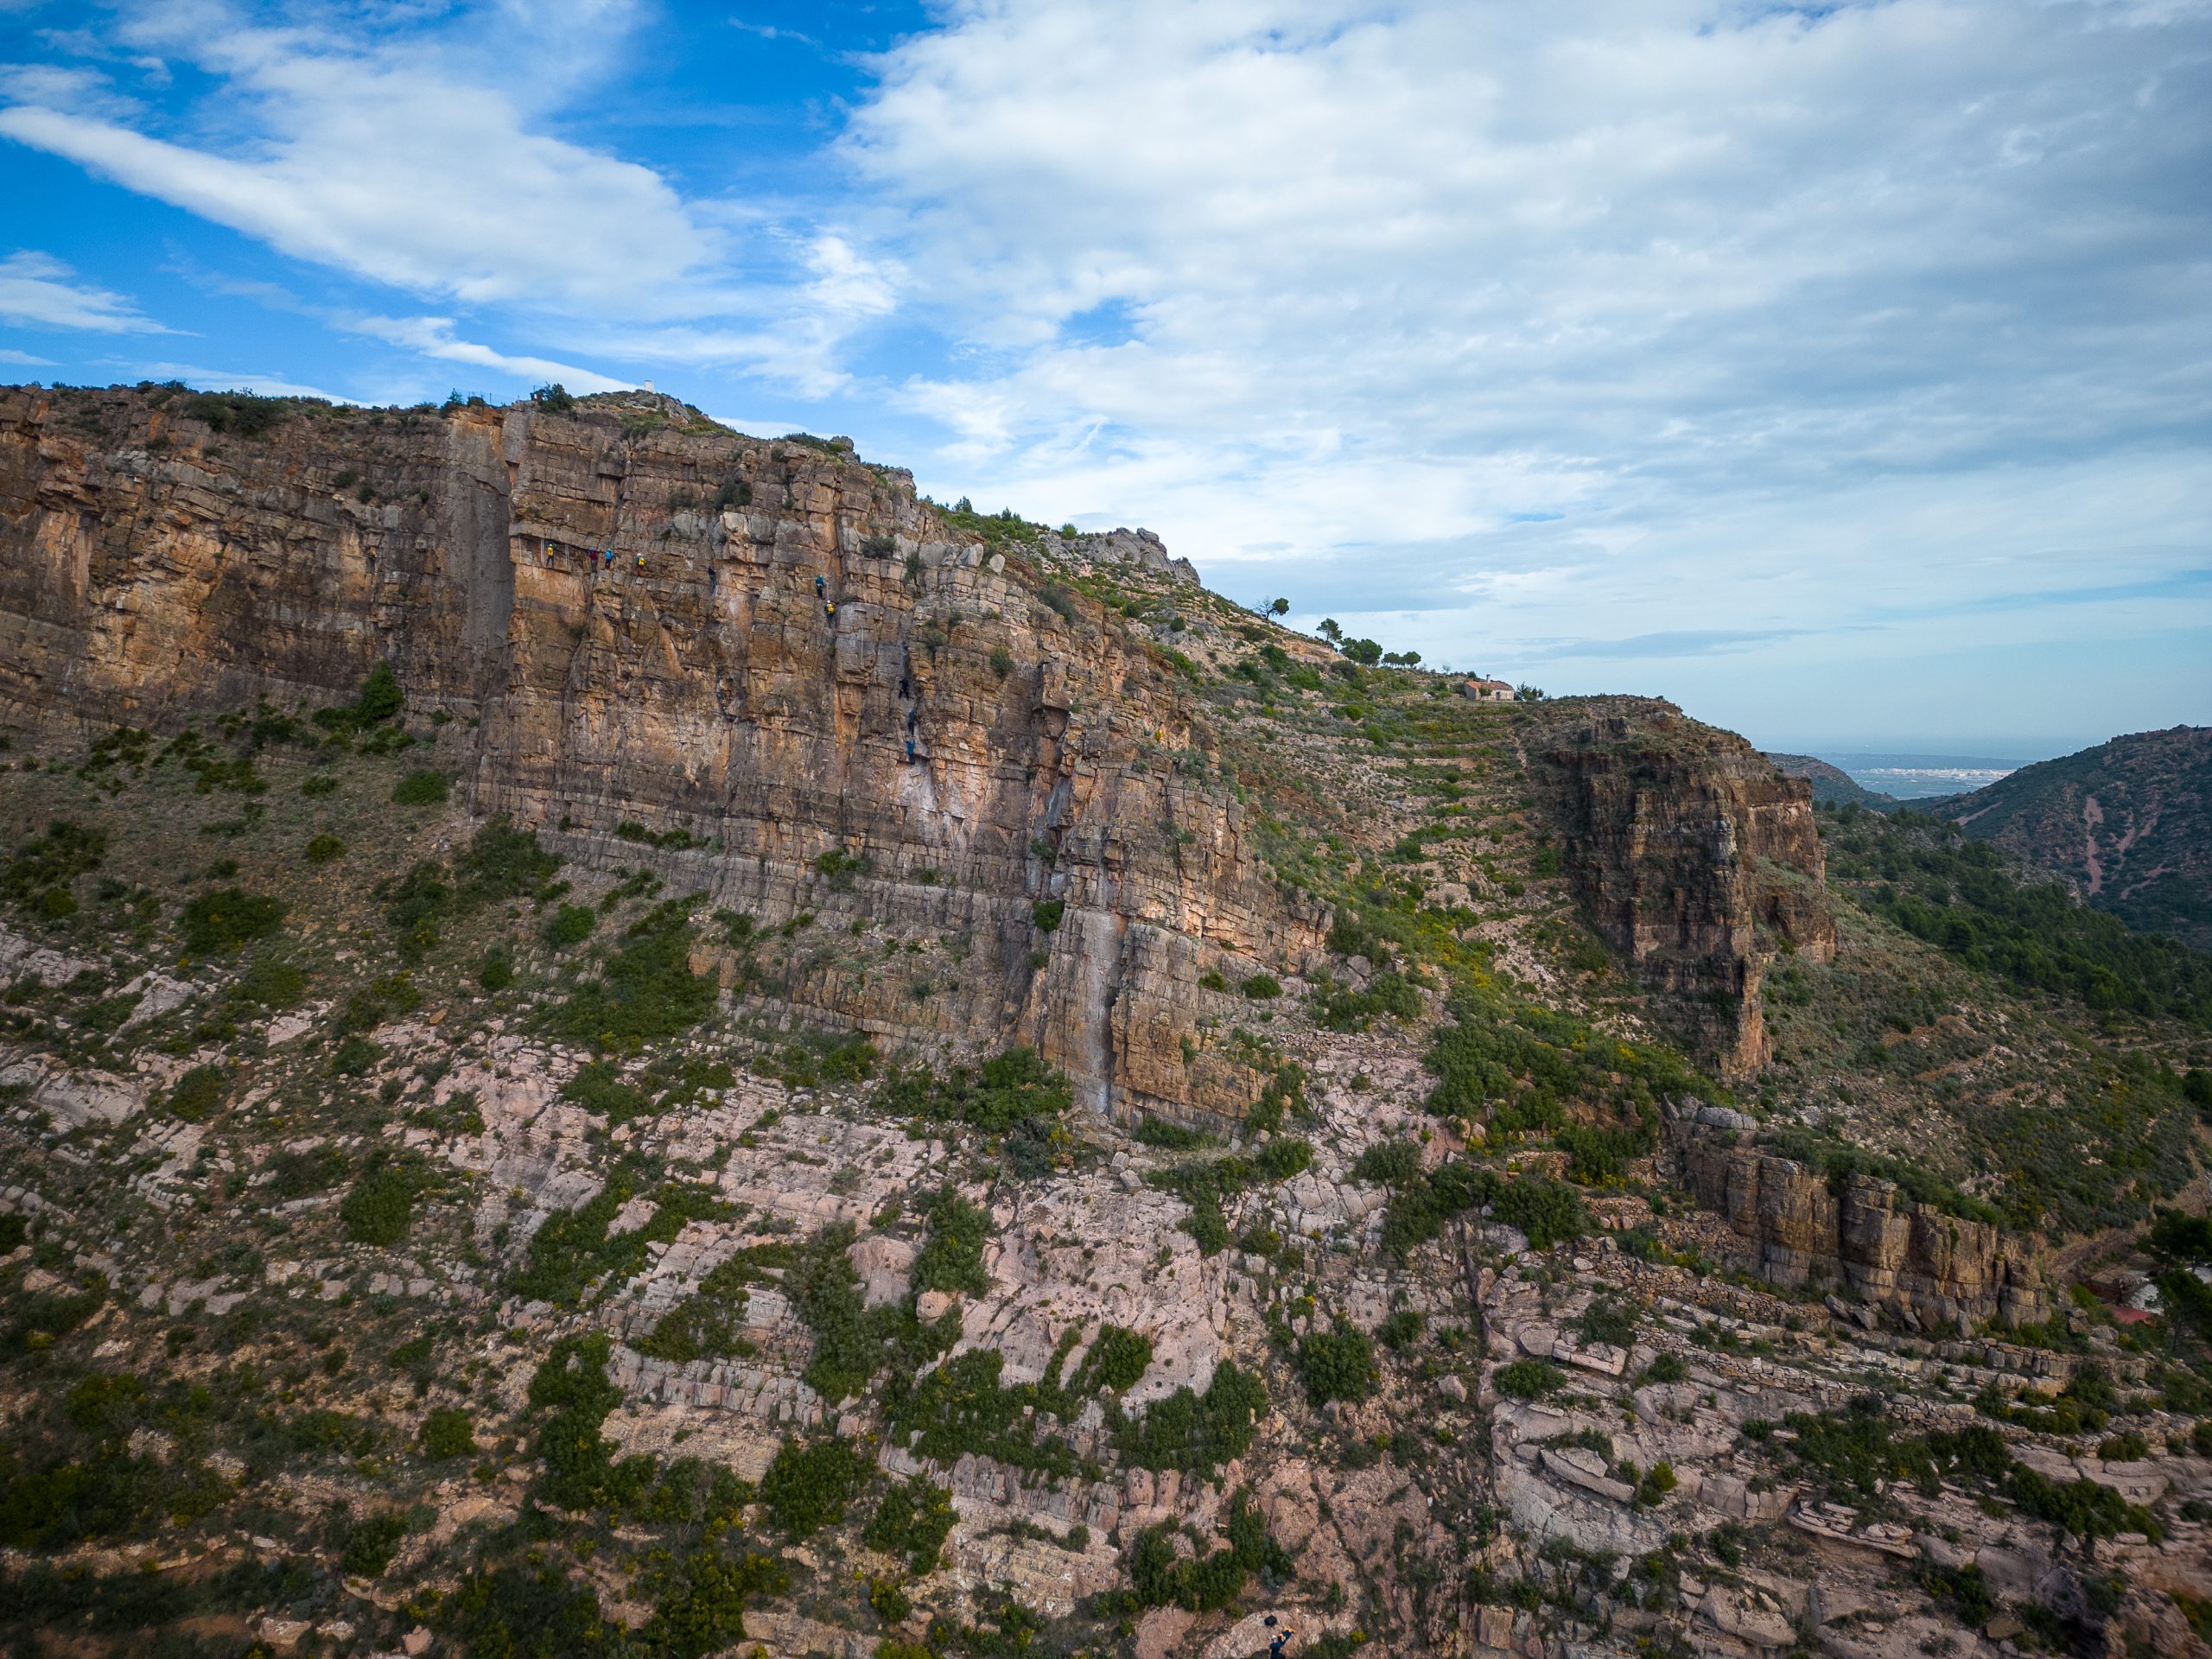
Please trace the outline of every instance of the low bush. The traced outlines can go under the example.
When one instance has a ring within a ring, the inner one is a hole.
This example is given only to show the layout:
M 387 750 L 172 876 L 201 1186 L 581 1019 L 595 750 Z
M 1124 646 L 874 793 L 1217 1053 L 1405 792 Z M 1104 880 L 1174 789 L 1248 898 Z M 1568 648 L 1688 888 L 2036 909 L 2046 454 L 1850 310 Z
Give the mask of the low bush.
M 868 1548 L 906 1558 L 912 1571 L 918 1576 L 936 1568 L 945 1542 L 957 1518 L 952 1508 L 950 1493 L 919 1474 L 887 1491 L 864 1532 L 863 1541 Z
M 1217 1366 L 1203 1396 L 1181 1385 L 1169 1398 L 1154 1402 L 1140 1418 L 1128 1416 L 1117 1406 L 1109 1407 L 1108 1419 L 1117 1453 L 1127 1462 L 1153 1471 L 1177 1470 L 1189 1474 L 1210 1475 L 1248 1452 L 1270 1406 L 1266 1389 L 1260 1378 L 1225 1361 Z
M 320 833 L 308 840 L 302 853 L 309 863 L 318 865 L 327 863 L 342 855 L 346 849 L 344 842 L 336 836 L 327 833 Z
M 340 1557 L 340 1566 L 347 1577 L 378 1578 L 385 1572 L 410 1529 L 407 1517 L 402 1513 L 389 1513 L 358 1521 L 347 1530 Z
M 804 1539 L 824 1527 L 841 1523 L 849 1503 L 861 1491 L 873 1470 L 873 1463 L 849 1441 L 831 1438 L 810 1444 L 785 1440 L 760 1484 L 760 1500 L 777 1528 L 793 1540 Z
M 1142 1606 L 1177 1606 L 1196 1613 L 1229 1606 L 1242 1593 L 1249 1574 L 1265 1569 L 1278 1577 L 1287 1577 L 1294 1567 L 1294 1557 L 1272 1540 L 1261 1514 L 1250 1505 L 1249 1489 L 1240 1489 L 1233 1497 L 1224 1526 L 1227 1545 L 1209 1553 L 1185 1557 L 1176 1548 L 1173 1522 L 1162 1522 L 1141 1531 L 1131 1550 L 1129 1567 L 1133 1597 Z
M 426 1417 L 418 1433 L 418 1445 L 423 1456 L 433 1460 L 445 1460 L 474 1453 L 478 1449 L 469 1414 L 464 1408 L 451 1407 L 434 1409 Z
M 710 1016 L 715 1010 L 719 986 L 712 975 L 692 972 L 689 962 L 696 931 L 688 918 L 690 901 L 679 899 L 658 905 L 626 929 L 622 947 L 608 957 L 598 980 L 580 985 L 549 1018 L 553 1031 L 572 1040 L 631 1049 L 680 1034 Z
M 251 941 L 274 934 L 281 925 L 287 911 L 280 900 L 232 887 L 197 895 L 185 905 L 180 918 L 185 948 L 191 954 L 201 956 L 235 952 Z
M 1371 1339 L 1364 1333 L 1338 1317 L 1327 1332 L 1314 1331 L 1300 1340 L 1297 1351 L 1298 1367 L 1310 1402 L 1318 1407 L 1338 1401 L 1356 1403 L 1368 1398 L 1377 1374 Z
M 1565 1385 L 1565 1374 L 1549 1361 L 1529 1357 L 1502 1366 L 1493 1375 L 1493 1382 L 1500 1393 L 1516 1399 L 1536 1399 L 1549 1395 Z
M 927 1212 L 925 1241 L 912 1268 L 911 1283 L 916 1292 L 964 1292 L 980 1296 L 988 1289 L 988 1280 L 982 1264 L 983 1247 L 988 1236 L 988 1220 L 984 1211 L 964 1199 L 949 1183 L 939 1192 Z
M 599 912 L 590 906 L 563 904 L 546 924 L 543 931 L 548 942 L 556 949 L 564 949 L 588 938 L 596 928 Z
M 405 1238 L 411 1221 L 415 1200 L 423 1183 L 420 1171 L 397 1160 L 381 1159 L 365 1168 L 340 1206 L 346 1236 L 353 1242 L 384 1248 L 394 1247 Z
M 226 1091 L 226 1077 L 222 1068 L 210 1064 L 193 1067 L 181 1076 L 170 1093 L 168 1106 L 172 1114 L 185 1122 L 203 1122 L 220 1107 Z
M 424 770 L 412 772 L 402 779 L 395 786 L 391 798 L 394 804 L 405 806 L 435 805 L 444 803 L 448 798 L 452 780 L 443 772 Z

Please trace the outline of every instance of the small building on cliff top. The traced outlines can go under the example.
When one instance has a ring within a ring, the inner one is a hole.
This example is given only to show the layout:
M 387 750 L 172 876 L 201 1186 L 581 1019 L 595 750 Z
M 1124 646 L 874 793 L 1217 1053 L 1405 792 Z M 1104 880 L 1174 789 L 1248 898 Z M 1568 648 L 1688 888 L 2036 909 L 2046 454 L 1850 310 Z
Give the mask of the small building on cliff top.
M 1510 702 L 1514 695 L 1512 685 L 1506 682 L 1478 677 L 1464 681 L 1461 694 L 1471 700 L 1491 702 Z

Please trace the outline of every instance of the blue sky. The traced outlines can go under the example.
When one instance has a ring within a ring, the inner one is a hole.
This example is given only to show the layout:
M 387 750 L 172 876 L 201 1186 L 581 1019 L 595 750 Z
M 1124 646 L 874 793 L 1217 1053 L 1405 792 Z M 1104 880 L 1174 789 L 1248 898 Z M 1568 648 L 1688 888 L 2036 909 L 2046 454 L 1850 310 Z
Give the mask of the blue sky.
M 1234 598 L 1272 597 L 1439 661 L 1570 691 L 1656 692 L 1768 746 L 2041 754 L 2212 711 L 2212 7 L 2204 0 L 1910 0 L 1797 7 L 1712 1 L 1228 0 L 706 6 L 588 0 L 529 3 L 0 3 L 0 374 L 51 382 L 174 378 L 380 403 L 656 383 L 746 430 L 844 432 L 938 495 L 1091 527 L 1148 524 Z

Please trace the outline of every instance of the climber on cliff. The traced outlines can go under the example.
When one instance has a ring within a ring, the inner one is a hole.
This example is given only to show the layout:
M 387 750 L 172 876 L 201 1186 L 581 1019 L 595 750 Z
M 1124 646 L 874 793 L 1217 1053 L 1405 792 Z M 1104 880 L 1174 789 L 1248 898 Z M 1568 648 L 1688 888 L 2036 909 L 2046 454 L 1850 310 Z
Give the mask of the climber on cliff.
M 634 568 L 639 574 L 642 574 L 645 567 L 645 556 L 641 550 L 635 556 Z
M 824 576 L 818 575 L 814 579 L 817 597 L 826 599 L 826 582 Z
M 834 625 L 836 611 L 836 606 L 834 601 L 824 600 L 825 620 Z
M 1287 1646 L 1294 1633 L 1287 1625 L 1278 1627 L 1276 1617 L 1269 1614 L 1265 1620 L 1266 1625 L 1274 1630 L 1268 1649 L 1270 1659 L 1286 1659 Z
M 906 762 L 909 765 L 914 764 L 917 759 L 915 738 L 910 734 L 906 741 Z

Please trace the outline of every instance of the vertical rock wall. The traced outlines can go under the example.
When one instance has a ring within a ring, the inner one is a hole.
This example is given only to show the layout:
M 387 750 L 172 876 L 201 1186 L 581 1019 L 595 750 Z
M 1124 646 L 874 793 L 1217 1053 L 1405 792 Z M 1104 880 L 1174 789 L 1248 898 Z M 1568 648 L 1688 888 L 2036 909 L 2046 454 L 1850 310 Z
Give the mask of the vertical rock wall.
M 835 444 L 743 439 L 663 398 L 554 415 L 532 407 L 398 412 L 299 408 L 262 439 L 219 435 L 127 390 L 99 394 L 98 429 L 60 422 L 47 393 L 0 392 L 0 719 L 22 731 L 173 726 L 225 709 L 343 701 L 379 658 L 391 662 L 417 712 L 446 714 L 440 758 L 461 771 L 474 810 L 510 813 L 582 860 L 643 864 L 772 925 L 804 909 L 968 935 L 966 982 L 928 1007 L 828 969 L 789 986 L 791 1003 L 893 1038 L 979 1048 L 1027 1040 L 1071 1071 L 1094 1109 L 1237 1116 L 1259 1087 L 1249 1071 L 1186 1059 L 1202 974 L 1224 962 L 1274 962 L 1318 944 L 1326 916 L 1284 899 L 1259 870 L 1235 796 L 1183 775 L 1179 756 L 1211 760 L 1211 741 L 1161 664 L 1079 593 L 1041 602 L 1042 572 L 954 537 L 903 471 L 864 464 Z M 612 834 L 626 822 L 698 843 L 645 849 Z M 857 864 L 826 884 L 816 862 L 833 852 Z M 1057 931 L 1038 926 L 1033 904 L 1065 906 Z
M 1701 1205 L 1718 1212 L 1755 1249 L 1759 1273 L 1770 1282 L 1795 1288 L 1831 1284 L 1857 1300 L 1892 1312 L 1925 1330 L 1947 1332 L 1992 1319 L 2008 1325 L 2044 1318 L 2047 1312 L 2032 1264 L 2011 1250 L 1996 1226 L 1955 1217 L 1908 1199 L 1890 1182 L 1862 1175 L 1848 1176 L 1834 1189 L 1817 1172 L 1782 1158 L 1694 1137 L 1683 1147 L 1683 1176 Z
M 1825 868 L 1807 783 L 1783 776 L 1740 737 L 1686 720 L 1666 703 L 1611 698 L 1584 706 L 1546 729 L 1530 755 L 1531 769 L 1562 837 L 1562 867 L 1598 931 L 1688 1010 L 1692 1039 L 1727 1077 L 1746 1077 L 1764 1063 L 1770 1052 L 1756 995 L 1765 963 L 1781 943 L 1823 962 L 1834 954 L 1834 925 L 1821 899 Z

